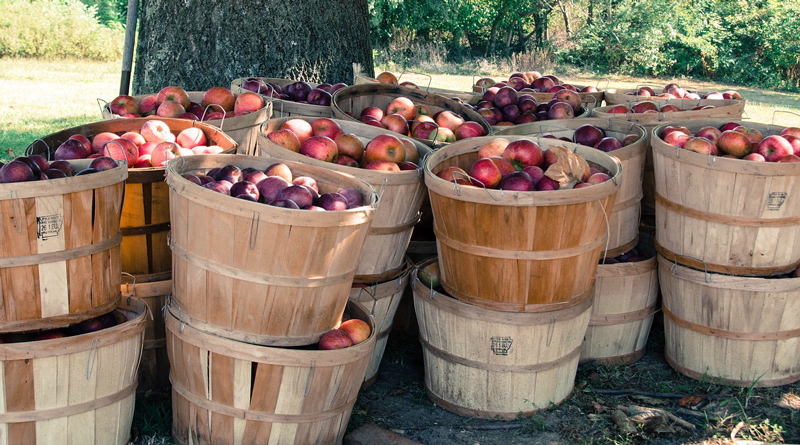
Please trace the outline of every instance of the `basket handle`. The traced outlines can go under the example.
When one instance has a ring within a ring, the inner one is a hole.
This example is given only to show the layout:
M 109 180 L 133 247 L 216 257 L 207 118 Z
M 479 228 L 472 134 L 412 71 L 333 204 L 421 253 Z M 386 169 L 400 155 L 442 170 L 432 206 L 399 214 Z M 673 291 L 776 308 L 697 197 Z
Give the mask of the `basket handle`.
M 673 264 L 670 269 L 677 277 L 679 274 L 677 258 L 681 257 L 694 260 L 703 263 L 704 273 L 705 277 L 704 278 L 705 282 L 708 283 L 712 282 L 711 276 L 708 271 L 706 261 L 692 256 L 684 255 L 676 253 L 672 253 L 674 254 Z
M 430 91 L 429 90 L 432 80 L 432 76 L 428 74 L 415 72 L 408 72 L 417 75 L 423 76 L 428 78 L 428 82 L 426 87 L 425 88 L 426 93 Z M 399 81 L 406 72 L 405 69 L 398 77 L 398 84 L 400 83 Z
M 781 113 L 784 114 L 789 114 L 800 118 L 800 114 L 791 111 L 785 110 L 774 110 L 773 113 L 771 124 L 775 126 L 775 121 L 776 115 Z
M 222 107 L 218 104 L 210 104 L 204 108 L 203 114 L 201 118 L 201 121 L 205 121 L 206 114 L 208 113 L 209 108 L 214 107 L 218 107 L 221 111 L 222 109 L 223 116 L 219 126 L 220 130 L 224 127 L 224 121 L 227 116 L 227 111 Z
M 603 91 L 607 90 L 609 86 L 611 81 L 610 78 L 606 77 L 598 80 L 595 86 L 598 90 Z M 605 80 L 605 84 L 604 88 L 600 88 L 600 84 Z
M 33 148 L 36 143 L 36 142 L 40 142 L 45 145 L 47 154 L 47 160 L 50 161 L 51 152 L 51 148 L 50 147 L 45 140 L 41 139 L 42 138 L 37 138 L 26 148 L 24 152 L 26 156 L 29 156 L 33 154 Z
M 96 100 L 98 105 L 100 109 L 101 115 L 102 117 L 103 112 L 107 106 L 108 108 L 110 103 L 101 98 L 97 98 Z M 109 110 L 110 112 L 110 107 Z

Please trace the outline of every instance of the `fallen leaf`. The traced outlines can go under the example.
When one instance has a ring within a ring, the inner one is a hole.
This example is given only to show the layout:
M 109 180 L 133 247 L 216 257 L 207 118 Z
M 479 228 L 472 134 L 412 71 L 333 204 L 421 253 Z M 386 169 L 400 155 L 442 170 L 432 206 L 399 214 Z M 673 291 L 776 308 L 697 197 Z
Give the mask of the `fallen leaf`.
M 678 402 L 679 406 L 686 408 L 694 408 L 701 404 L 705 400 L 701 397 L 697 396 L 688 396 L 681 398 Z

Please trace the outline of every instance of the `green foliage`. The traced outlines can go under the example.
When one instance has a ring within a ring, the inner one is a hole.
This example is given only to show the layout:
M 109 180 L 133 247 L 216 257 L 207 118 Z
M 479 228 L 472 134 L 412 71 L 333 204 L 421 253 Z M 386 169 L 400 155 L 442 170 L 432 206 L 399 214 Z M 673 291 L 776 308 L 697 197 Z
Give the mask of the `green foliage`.
M 128 0 L 81 0 L 86 6 L 95 8 L 97 19 L 101 24 L 106 25 L 117 24 L 124 25 L 126 20 Z
M 124 32 L 118 24 L 114 23 L 104 26 L 98 23 L 95 9 L 85 5 L 78 0 L 55 1 L 51 0 L 0 0 L 0 10 L 4 11 L 0 16 L 0 57 L 73 58 L 77 58 L 102 61 L 121 59 Z

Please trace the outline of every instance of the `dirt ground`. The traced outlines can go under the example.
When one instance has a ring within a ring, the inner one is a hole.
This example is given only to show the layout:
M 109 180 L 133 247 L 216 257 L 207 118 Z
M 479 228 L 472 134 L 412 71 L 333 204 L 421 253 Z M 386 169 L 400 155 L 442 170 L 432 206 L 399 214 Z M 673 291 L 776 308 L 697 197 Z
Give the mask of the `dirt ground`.
M 663 358 L 664 344 L 663 323 L 656 317 L 645 354 L 642 359 L 629 366 L 600 366 L 590 363 L 579 365 L 574 389 L 570 397 L 558 406 L 536 413 L 532 417 L 506 421 L 496 421 L 462 417 L 443 410 L 428 399 L 424 384 L 424 366 L 421 346 L 412 328 L 391 333 L 376 383 L 361 390 L 348 427 L 348 432 L 365 423 L 373 423 L 425 444 L 463 444 L 467 445 L 512 444 L 544 445 L 571 444 L 722 444 L 745 443 L 800 443 L 800 383 L 776 388 L 754 389 L 726 387 L 693 380 L 674 371 Z M 674 420 L 658 426 L 661 417 L 652 418 L 650 423 L 635 427 L 635 432 L 625 434 L 612 420 L 612 412 L 619 405 L 662 409 L 684 421 L 684 427 Z M 679 396 L 696 396 L 702 398 L 698 408 L 681 408 Z M 606 390 L 629 391 L 625 394 L 602 394 Z

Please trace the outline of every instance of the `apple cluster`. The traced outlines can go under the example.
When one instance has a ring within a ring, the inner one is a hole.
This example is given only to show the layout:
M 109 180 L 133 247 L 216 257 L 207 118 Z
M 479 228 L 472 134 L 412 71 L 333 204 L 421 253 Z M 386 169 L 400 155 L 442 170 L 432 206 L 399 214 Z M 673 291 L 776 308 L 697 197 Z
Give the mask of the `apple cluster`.
M 106 314 L 77 323 L 64 328 L 50 329 L 32 332 L 24 332 L 6 333 L 0 336 L 0 343 L 16 343 L 55 339 L 80 335 L 101 330 L 110 328 L 128 321 L 127 317 L 120 311 L 115 310 Z
M 112 114 L 126 118 L 139 117 L 144 117 L 153 115 L 166 118 L 176 118 L 205 121 L 245 115 L 266 107 L 265 99 L 260 95 L 249 91 L 235 96 L 227 87 L 214 87 L 204 92 L 201 103 L 192 102 L 186 90 L 177 86 L 167 86 L 155 94 L 146 96 L 139 101 L 134 97 L 127 95 L 121 95 L 112 100 L 108 106 Z
M 629 251 L 621 254 L 614 257 L 602 258 L 600 259 L 599 264 L 605 264 L 607 265 L 611 264 L 624 263 L 639 262 L 651 258 L 648 256 L 640 255 L 640 253 L 635 247 Z
M 639 101 L 627 105 L 625 104 L 620 104 L 613 106 L 606 111 L 607 113 L 616 114 L 627 114 L 631 113 L 638 114 L 647 114 L 672 112 L 691 111 L 710 109 L 716 108 L 712 105 L 698 105 L 689 109 L 684 109 L 675 104 L 669 104 L 659 105 L 659 103 L 652 101 Z
M 402 95 L 393 99 L 384 110 L 378 107 L 366 107 L 360 113 L 358 120 L 366 124 L 423 140 L 448 143 L 464 139 L 486 135 L 486 131 L 482 125 L 474 121 L 467 121 L 461 116 L 449 110 L 441 110 L 432 114 L 428 106 L 421 104 L 416 104 L 409 98 Z
M 708 126 L 698 129 L 693 135 L 686 126 L 668 125 L 662 130 L 660 136 L 665 143 L 702 154 L 760 162 L 800 162 L 800 127 L 786 127 L 780 134 L 764 136 L 759 130 L 734 122 L 728 122 L 718 127 Z
M 660 93 L 656 93 L 652 88 L 646 86 L 642 86 L 633 91 L 624 94 L 640 97 L 655 97 L 669 99 L 687 99 L 698 100 L 702 99 L 717 100 L 742 100 L 740 93 L 734 90 L 730 90 L 722 92 L 715 91 L 707 92 L 703 94 L 684 89 L 674 83 L 668 83 Z
M 337 192 L 320 194 L 316 180 L 308 176 L 295 176 L 285 163 L 274 163 L 263 171 L 249 167 L 241 169 L 233 164 L 209 170 L 204 174 L 183 174 L 182 177 L 198 185 L 222 194 L 253 202 L 259 202 L 269 205 L 283 208 L 322 211 L 346 210 L 363 205 L 363 197 L 359 191 L 352 189 L 342 189 Z
M 397 85 L 409 88 L 419 89 L 419 86 L 412 82 L 408 81 L 399 82 L 399 80 L 393 73 L 384 71 L 380 73 L 376 78 L 378 82 L 386 84 Z
M 523 138 L 512 142 L 504 138 L 496 138 L 478 148 L 478 160 L 472 164 L 468 173 L 463 169 L 455 166 L 447 167 L 436 175 L 443 179 L 457 184 L 512 191 L 546 191 L 557 190 L 561 187 L 559 182 L 549 177 L 545 173 L 550 166 L 558 162 L 557 156 L 550 150 L 543 150 L 532 140 Z M 581 188 L 601 183 L 611 179 L 608 174 L 595 168 L 588 168 L 581 179 L 573 188 Z
M 586 124 L 579 127 L 574 131 L 571 142 L 582 145 L 592 147 L 605 152 L 610 152 L 634 143 L 639 140 L 639 136 L 635 134 L 628 134 L 621 140 L 612 136 L 608 136 L 605 131 L 601 128 L 591 124 Z
M 0 183 L 9 183 L 56 179 L 90 174 L 119 167 L 118 163 L 109 157 L 101 156 L 94 159 L 86 169 L 75 172 L 72 164 L 65 160 L 59 160 L 49 161 L 41 155 L 31 155 L 16 158 L 7 164 L 0 163 Z
M 312 87 L 309 83 L 302 81 L 293 82 L 284 88 L 277 84 L 272 82 L 267 82 L 259 78 L 250 77 L 243 80 L 241 87 L 252 92 L 271 98 L 291 101 L 299 103 L 324 106 L 330 106 L 333 94 L 338 90 L 347 86 L 345 83 L 337 83 L 333 85 L 326 83 L 319 84 L 317 87 Z
M 492 86 L 485 90 L 480 102 L 474 107 L 491 126 L 509 126 L 545 120 L 562 119 L 572 118 L 582 113 L 582 99 L 579 93 L 570 89 L 561 89 L 555 92 L 552 99 L 548 102 L 539 104 L 534 97 L 522 91 L 518 91 L 507 84 L 506 86 Z
M 555 75 L 543 75 L 537 71 L 530 71 L 526 72 L 517 72 L 510 75 L 507 81 L 496 82 L 493 78 L 481 78 L 476 82 L 476 86 L 484 90 L 495 87 L 509 86 L 522 93 L 555 93 L 561 90 L 565 89 L 577 92 L 598 92 L 597 88 L 590 86 L 579 88 L 570 84 L 562 83 Z
M 368 323 L 359 319 L 346 319 L 341 322 L 338 328 L 325 332 L 320 338 L 318 346 L 320 350 L 328 350 L 341 349 L 356 345 L 368 339 L 371 333 L 371 329 Z
M 265 135 L 269 140 L 289 150 L 323 161 L 353 167 L 374 170 L 392 171 L 415 170 L 419 168 L 418 164 L 419 158 L 415 143 L 409 139 L 388 134 L 380 135 L 368 140 L 351 133 L 346 133 L 335 120 L 327 118 L 319 118 L 310 123 L 306 120 L 297 118 L 289 118 L 278 129 Z
M 103 156 L 126 161 L 131 168 L 163 167 L 170 160 L 180 156 L 189 156 L 199 154 L 218 154 L 225 150 L 216 145 L 205 145 L 209 142 L 205 134 L 199 127 L 189 127 L 174 135 L 168 125 L 161 120 L 153 119 L 146 121 L 138 131 L 128 131 L 120 135 L 110 132 L 102 132 L 95 135 L 90 139 L 86 136 L 81 134 L 72 135 L 57 148 L 54 154 L 54 159 L 61 160 L 96 158 Z

